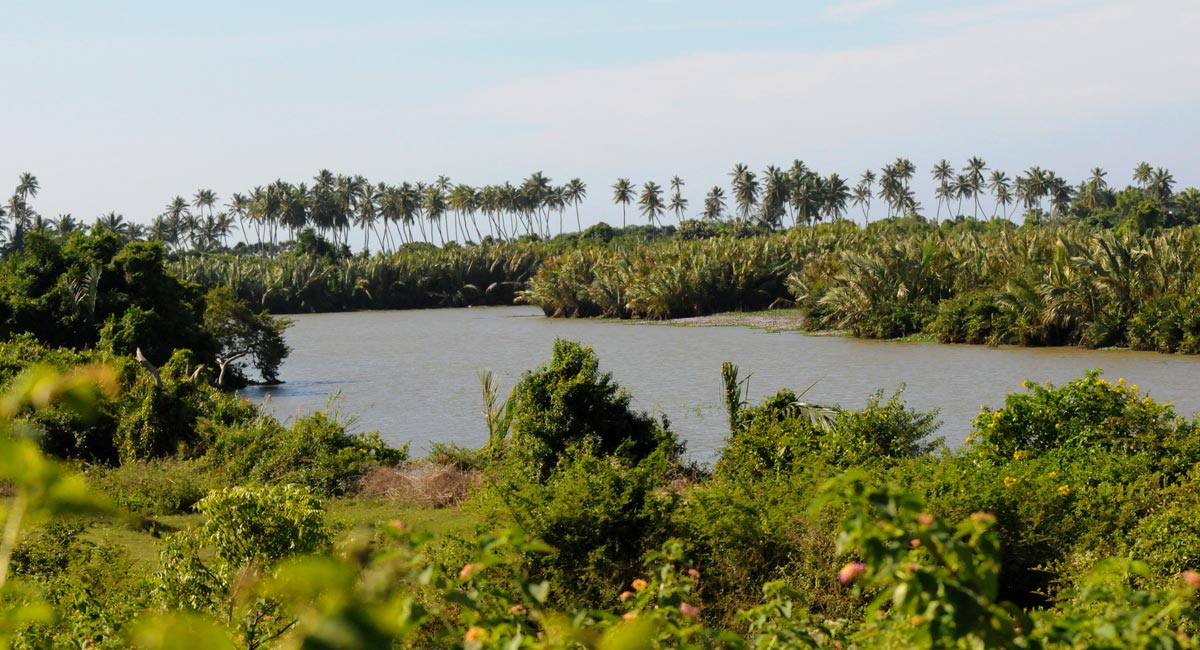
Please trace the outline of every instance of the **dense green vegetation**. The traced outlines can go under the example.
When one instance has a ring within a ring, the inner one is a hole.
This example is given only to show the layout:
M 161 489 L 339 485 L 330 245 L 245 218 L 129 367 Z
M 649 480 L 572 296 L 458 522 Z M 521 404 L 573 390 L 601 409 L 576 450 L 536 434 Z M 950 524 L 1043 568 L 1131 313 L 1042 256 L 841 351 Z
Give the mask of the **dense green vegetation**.
M 61 218 L 53 228 L 29 208 L 37 180 L 24 177 L 6 212 L 12 220 L 0 278 L 0 479 L 7 489 L 0 535 L 0 643 L 17 647 L 469 647 L 1199 647 L 1200 539 L 1192 522 L 1200 499 L 1200 421 L 1183 419 L 1133 385 L 1092 372 L 1063 386 L 1035 385 L 981 410 L 965 446 L 947 450 L 936 437 L 937 414 L 914 412 L 896 395 L 875 394 L 860 411 L 807 403 L 791 390 L 750 405 L 736 366 L 722 369 L 730 435 L 713 468 L 691 465 L 669 423 L 636 411 L 590 349 L 564 340 L 502 400 L 492 379 L 483 378 L 487 445 L 477 451 L 439 444 L 420 462 L 324 412 L 280 422 L 224 390 L 244 380 L 242 359 L 271 381 L 287 351 L 274 312 L 504 303 L 518 297 L 556 315 L 658 318 L 789 304 L 804 312 L 809 326 L 885 338 L 924 332 L 955 343 L 1112 346 L 1188 352 L 1200 349 L 1196 192 L 1173 193 L 1169 172 L 1139 167 L 1135 187 L 1111 191 L 1099 171 L 1074 191 L 1057 175 L 1034 169 L 1012 182 L 993 173 L 997 218 L 926 221 L 912 199 L 912 166 L 901 160 L 885 169 L 879 187 L 889 215 L 863 228 L 839 218 L 850 200 L 868 213 L 874 174 L 853 187 L 798 167 L 757 176 L 740 165 L 733 175 L 734 220 L 725 221 L 724 192 L 710 191 L 703 221 L 614 229 L 604 225 L 551 238 L 553 214 L 581 199 L 557 201 L 540 173 L 484 212 L 495 237 L 457 245 L 474 225 L 470 187 L 388 187 L 322 174 L 313 188 L 276 184 L 241 202 L 257 243 L 228 248 L 210 191 L 197 192 L 195 215 L 178 199 L 150 242 L 112 214 L 84 233 Z M 613 197 L 623 211 L 633 201 L 649 221 L 687 212 L 676 178 L 669 204 L 657 184 L 617 181 Z M 981 209 L 984 163 L 973 160 L 960 175 L 939 164 L 938 213 L 955 199 Z M 386 254 L 352 255 L 346 242 L 353 215 Z M 426 221 L 443 245 L 414 241 Z M 1025 207 L 1025 226 L 1007 221 L 1014 200 Z M 440 205 L 451 189 L 461 209 Z
M 687 220 L 682 178 L 672 178 L 669 203 L 658 184 L 617 179 L 611 198 L 623 211 L 633 202 L 651 225 L 614 229 L 602 223 L 575 234 L 563 233 L 563 212 L 584 200 L 588 187 L 576 178 L 560 188 L 539 172 L 516 184 L 475 188 L 441 178 L 430 184 L 373 185 L 361 177 L 319 172 L 311 187 L 280 182 L 234 196 L 224 212 L 214 213 L 217 195 L 200 189 L 191 203 L 177 196 L 148 231 L 108 218 L 97 220 L 96 233 L 126 241 L 151 236 L 171 251 L 170 270 L 185 283 L 230 290 L 234 299 L 272 313 L 530 303 L 551 315 L 664 318 L 793 305 L 803 312 L 809 329 L 846 329 L 861 337 L 892 338 L 924 333 L 944 341 L 988 344 L 1117 346 L 1191 353 L 1200 350 L 1200 320 L 1195 308 L 1196 224 L 1200 223 L 1200 191 L 1176 191 L 1171 172 L 1142 163 L 1133 172 L 1134 185 L 1118 190 L 1098 168 L 1074 188 L 1052 171 L 1034 167 L 1013 179 L 974 157 L 958 172 L 944 159 L 931 170 L 938 207 L 932 222 L 923 217 L 912 186 L 917 169 L 905 158 L 865 174 L 853 188 L 836 174 L 822 176 L 799 161 L 758 174 L 739 164 L 730 175 L 733 210 L 727 214 L 723 188 L 712 188 L 698 220 Z M 8 249 L 26 261 L 19 274 L 28 276 L 54 246 L 64 248 L 67 268 L 55 307 L 16 305 L 9 331 L 55 332 L 62 305 L 92 307 L 87 297 L 96 293 L 99 263 L 63 244 L 77 226 L 73 220 L 45 221 L 28 204 L 38 191 L 37 179 L 26 173 L 9 203 L 13 226 Z M 178 331 L 140 312 L 101 304 L 96 321 L 111 320 L 109 340 L 127 348 L 143 329 Z M 243 337 L 236 353 L 256 355 L 261 376 L 274 380 L 281 344 L 247 346 Z M 235 224 L 258 241 L 229 248 L 226 237 Z M 348 243 L 351 226 L 365 234 L 363 253 L 352 256 Z M 841 218 L 850 205 L 863 208 L 864 228 Z M 887 218 L 870 222 L 871 198 L 884 201 Z M 174 297 L 197 312 L 200 298 L 163 293 L 151 301 Z M 179 343 L 205 358 L 211 340 Z M 272 328 L 265 316 L 253 330 L 266 337 Z M 166 255 L 162 249 L 145 248 L 128 256 Z M 1008 220 L 1020 206 L 1025 223 L 1018 228 Z M 986 192 L 994 202 L 989 222 L 982 202 Z M 657 226 L 669 210 L 679 225 Z M 381 253 L 368 257 L 371 234 Z M 479 227 L 478 216 L 486 217 L 487 236 Z M 551 239 L 555 212 L 560 233 Z M 943 210 L 959 216 L 939 222 Z M 240 322 L 254 315 L 242 308 Z M 17 291 L 34 290 L 27 280 Z
M 669 425 L 629 409 L 630 396 L 604 373 L 591 349 L 559 340 L 547 364 L 526 372 L 505 401 L 485 388 L 490 443 L 480 450 L 440 448 L 430 460 L 398 467 L 407 454 L 352 434 L 325 413 L 284 425 L 189 375 L 183 354 L 161 368 L 162 387 L 129 360 L 101 351 L 43 350 L 27 338 L 4 345 L 1 470 L 10 487 L 4 537 L 0 636 L 19 647 L 58 647 L 66 640 L 95 647 L 387 647 L 393 645 L 483 647 L 1199 647 L 1200 536 L 1194 535 L 1200 421 L 1183 419 L 1129 383 L 1093 372 L 1062 386 L 1034 385 L 979 413 L 967 445 L 949 451 L 936 438 L 936 414 L 914 412 L 897 396 L 875 395 L 861 411 L 807 403 L 789 389 L 750 405 L 736 367 L 723 371 L 730 428 L 725 449 L 713 469 L 689 466 Z M 348 532 L 325 514 L 329 498 L 366 493 L 369 476 L 406 483 L 429 467 L 476 476 L 468 499 L 448 512 L 476 523 L 475 532 L 432 538 L 392 515 L 414 511 L 407 496 L 373 508 L 369 528 Z M 117 525 L 162 534 L 156 561 L 131 562 L 128 547 L 90 532 L 113 506 L 136 515 Z M 71 456 L 106 499 L 86 491 L 80 480 L 44 455 Z M 66 372 L 21 370 L 25 359 Z M 80 431 L 70 452 L 54 442 Z

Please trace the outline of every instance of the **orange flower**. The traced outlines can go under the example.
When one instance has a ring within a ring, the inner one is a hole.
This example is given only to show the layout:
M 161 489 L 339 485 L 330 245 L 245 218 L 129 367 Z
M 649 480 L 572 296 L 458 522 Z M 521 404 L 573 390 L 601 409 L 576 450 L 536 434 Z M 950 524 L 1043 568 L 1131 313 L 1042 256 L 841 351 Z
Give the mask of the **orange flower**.
M 838 578 L 841 583 L 845 584 L 850 582 L 865 572 L 866 566 L 862 562 L 847 563 L 838 573 Z
M 635 620 L 639 615 L 635 612 L 627 612 L 621 617 L 626 621 L 630 621 Z
M 681 614 L 687 617 L 693 617 L 699 614 L 699 608 L 691 604 L 685 602 L 680 604 L 680 610 Z
M 626 590 L 621 593 L 619 597 L 622 602 L 626 601 L 634 595 L 633 592 Z
M 1185 582 L 1191 589 L 1196 590 L 1200 589 L 1200 573 L 1193 570 L 1187 570 L 1182 573 L 1182 576 Z
M 481 568 L 481 565 L 477 563 L 468 563 L 460 570 L 459 577 L 460 580 L 465 580 L 476 572 Z
M 643 579 L 639 578 L 632 581 L 632 588 L 636 591 L 640 591 L 645 588 L 649 584 Z
M 486 630 L 480 627 L 470 627 L 463 638 L 468 643 L 477 643 L 483 641 L 486 637 Z

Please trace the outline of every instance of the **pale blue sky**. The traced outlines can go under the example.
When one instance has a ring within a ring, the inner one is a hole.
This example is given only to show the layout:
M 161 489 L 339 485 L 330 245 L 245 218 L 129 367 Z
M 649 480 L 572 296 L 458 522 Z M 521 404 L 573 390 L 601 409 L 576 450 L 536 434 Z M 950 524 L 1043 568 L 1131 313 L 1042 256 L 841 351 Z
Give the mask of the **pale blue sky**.
M 579 175 L 590 187 L 584 222 L 621 219 L 607 198 L 617 175 L 664 184 L 674 173 L 685 177 L 692 206 L 739 161 L 760 169 L 802 158 L 814 169 L 852 177 L 904 155 L 917 163 L 922 201 L 932 208 L 928 168 L 942 156 L 958 164 L 974 154 L 1013 174 L 1033 164 L 1051 168 L 1075 182 L 1097 164 L 1122 184 L 1140 159 L 1171 168 L 1181 185 L 1200 185 L 1200 44 L 1200 4 L 1189 0 L 1026 0 L 998 1 L 870 0 L 815 2 L 421 2 L 0 2 L 0 191 L 6 195 L 22 170 L 38 175 L 43 189 L 33 206 L 43 214 L 71 213 L 87 220 L 111 209 L 145 223 L 175 195 L 210 187 L 222 197 L 276 179 L 307 180 L 321 168 L 392 182 L 448 176 L 471 185 L 516 180 L 538 169 L 560 183 Z

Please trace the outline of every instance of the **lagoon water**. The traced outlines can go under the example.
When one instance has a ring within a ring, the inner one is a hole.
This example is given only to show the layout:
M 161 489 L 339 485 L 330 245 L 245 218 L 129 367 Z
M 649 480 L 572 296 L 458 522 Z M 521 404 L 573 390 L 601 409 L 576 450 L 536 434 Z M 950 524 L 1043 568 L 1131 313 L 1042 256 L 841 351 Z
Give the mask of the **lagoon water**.
M 1189 416 L 1200 408 L 1200 358 L 1125 351 L 1090 351 L 1070 348 L 1032 349 L 868 341 L 837 337 L 815 337 L 793 332 L 775 333 L 735 326 L 688 326 L 596 320 L 546 319 L 538 309 L 527 307 L 486 308 L 363 312 L 296 316 L 286 338 L 294 350 L 281 369 L 282 386 L 247 388 L 242 395 L 267 404 L 281 419 L 326 408 L 332 396 L 343 417 L 354 417 L 353 431 L 378 431 L 393 445 L 411 441 L 413 455 L 424 455 L 433 441 L 478 446 L 486 440 L 479 370 L 492 369 L 505 397 L 524 371 L 548 362 L 555 337 L 577 340 L 597 350 L 601 367 L 632 393 L 634 407 L 667 416 L 695 460 L 714 461 L 728 431 L 722 401 L 720 366 L 726 360 L 739 364 L 755 402 L 785 386 L 799 391 L 811 385 L 805 401 L 859 408 L 879 389 L 889 396 L 904 384 L 903 398 L 913 409 L 938 411 L 943 424 L 938 433 L 953 447 L 963 442 L 981 405 L 1001 406 L 1006 393 L 1021 391 L 1021 380 L 1065 382 L 1092 368 L 1103 368 L 1110 381 L 1122 377 L 1146 390 L 1157 400 L 1174 402 L 1178 413 Z

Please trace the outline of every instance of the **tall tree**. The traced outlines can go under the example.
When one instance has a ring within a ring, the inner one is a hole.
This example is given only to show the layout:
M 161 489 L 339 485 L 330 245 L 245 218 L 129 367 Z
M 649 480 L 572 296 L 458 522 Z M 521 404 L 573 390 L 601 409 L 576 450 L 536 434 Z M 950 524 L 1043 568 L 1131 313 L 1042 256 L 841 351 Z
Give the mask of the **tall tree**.
M 840 218 L 845 211 L 850 194 L 847 184 L 837 173 L 831 173 L 822 184 L 822 211 L 825 216 L 834 220 Z
M 579 205 L 587 196 L 587 188 L 585 183 L 579 178 L 573 178 L 567 184 L 563 193 L 563 197 L 566 202 L 574 207 L 577 221 L 577 232 L 582 232 L 581 223 L 579 213 Z
M 726 207 L 724 189 L 719 186 L 715 186 L 706 194 L 704 205 L 704 209 L 702 215 L 705 220 L 710 221 L 720 221 L 723 217 Z
M 780 227 L 790 199 L 790 183 L 788 173 L 772 165 L 767 168 L 763 175 L 765 182 L 761 212 L 761 219 L 764 224 L 773 229 Z
M 1137 185 L 1143 189 L 1147 189 L 1153 173 L 1153 169 L 1149 163 L 1143 161 L 1136 166 L 1133 172 L 1133 179 Z
M 965 171 L 970 189 L 975 205 L 974 218 L 978 220 L 978 215 L 980 207 L 980 202 L 979 198 L 985 183 L 985 177 L 984 173 L 987 169 L 985 161 L 978 157 L 972 157 L 968 161 Z
M 682 189 L 685 184 L 682 178 L 676 175 L 672 177 L 670 184 L 672 191 L 672 195 L 669 208 L 675 215 L 677 222 L 681 222 L 688 207 L 688 200 L 682 196 Z
M 658 217 L 664 212 L 665 208 L 662 198 L 662 188 L 656 183 L 652 181 L 647 181 L 644 185 L 639 199 L 639 203 L 641 214 L 649 220 L 652 225 L 658 224 Z
M 861 174 L 859 182 L 856 186 L 856 194 L 861 194 L 861 198 L 856 202 L 863 207 L 864 223 L 869 225 L 869 214 L 876 176 L 873 170 L 867 169 Z
M 626 207 L 633 199 L 634 193 L 634 189 L 632 184 L 628 178 L 618 178 L 617 182 L 612 186 L 614 203 L 620 205 L 622 209 L 622 228 L 626 228 Z
M 731 173 L 734 199 L 738 206 L 739 218 L 744 221 L 748 220 L 751 213 L 757 204 L 759 196 L 759 185 L 755 175 L 746 165 L 740 163 L 735 165 L 734 169 Z
M 993 170 L 989 178 L 988 186 L 996 201 L 996 205 L 993 217 L 1001 213 L 1002 207 L 1005 218 L 1008 217 L 1007 210 L 1007 206 L 1013 202 L 1009 177 L 1002 170 Z
M 953 168 L 947 159 L 941 159 L 931 170 L 931 174 L 933 178 L 937 183 L 935 191 L 935 196 L 937 199 L 937 212 L 935 218 L 935 223 L 940 220 L 940 215 L 943 202 L 949 211 L 949 199 L 953 194 L 951 186 L 951 181 L 955 175 Z

